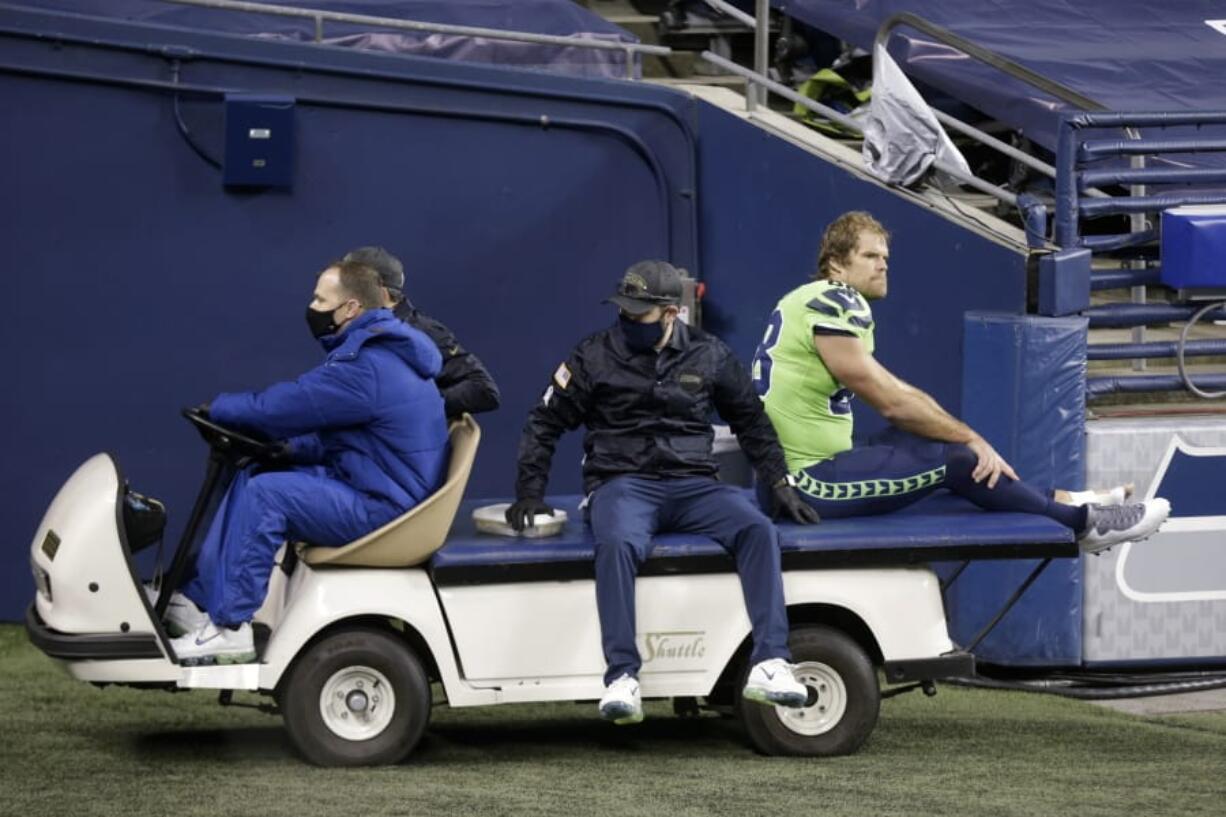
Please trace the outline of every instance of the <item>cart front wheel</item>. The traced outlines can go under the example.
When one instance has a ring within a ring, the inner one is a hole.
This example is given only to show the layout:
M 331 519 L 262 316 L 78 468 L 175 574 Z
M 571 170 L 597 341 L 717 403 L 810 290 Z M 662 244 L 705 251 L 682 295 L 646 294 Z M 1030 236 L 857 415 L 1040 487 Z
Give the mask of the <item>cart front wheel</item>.
M 430 689 L 424 670 L 410 647 L 390 634 L 373 629 L 353 629 L 331 634 L 310 647 L 295 663 L 283 687 L 281 707 L 292 744 L 309 761 L 320 766 L 353 766 L 393 764 L 407 756 L 423 735 L 430 713 Z

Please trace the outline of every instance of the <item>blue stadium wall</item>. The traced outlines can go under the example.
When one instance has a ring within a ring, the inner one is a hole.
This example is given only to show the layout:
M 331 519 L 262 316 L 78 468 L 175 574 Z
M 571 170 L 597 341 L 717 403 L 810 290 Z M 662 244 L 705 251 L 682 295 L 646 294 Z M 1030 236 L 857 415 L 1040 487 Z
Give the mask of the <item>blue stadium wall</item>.
M 823 223 L 847 208 L 875 211 L 895 234 L 891 298 L 880 306 L 882 359 L 955 410 L 960 389 L 962 313 L 969 309 L 1021 310 L 1024 286 L 1021 257 L 875 185 L 854 177 L 705 104 L 666 89 L 204 34 L 33 12 L 0 10 L 0 102 L 7 114 L 0 141 L 6 191 L 0 211 L 10 286 L 0 333 L 11 356 L 0 413 L 6 441 L 0 476 L 7 511 L 0 522 L 0 619 L 17 620 L 32 594 L 27 548 L 41 513 L 70 471 L 98 449 L 113 452 L 133 486 L 167 500 L 176 538 L 204 469 L 205 449 L 178 411 L 224 390 L 248 389 L 293 376 L 320 358 L 302 319 L 315 273 L 355 244 L 382 243 L 405 258 L 411 299 L 447 324 L 486 362 L 503 391 L 503 409 L 479 418 L 485 432 L 469 495 L 507 496 L 513 487 L 515 446 L 522 421 L 560 357 L 582 336 L 610 322 L 609 307 L 599 304 L 628 262 L 660 256 L 693 270 L 708 284 L 707 323 L 748 359 L 775 298 L 807 277 Z M 222 90 L 285 94 L 296 98 L 296 159 L 293 189 L 238 192 L 223 188 L 220 172 L 194 154 L 175 126 L 171 62 L 180 57 L 181 114 L 200 146 L 222 156 Z M 572 435 L 558 450 L 551 489 L 578 490 L 579 437 Z

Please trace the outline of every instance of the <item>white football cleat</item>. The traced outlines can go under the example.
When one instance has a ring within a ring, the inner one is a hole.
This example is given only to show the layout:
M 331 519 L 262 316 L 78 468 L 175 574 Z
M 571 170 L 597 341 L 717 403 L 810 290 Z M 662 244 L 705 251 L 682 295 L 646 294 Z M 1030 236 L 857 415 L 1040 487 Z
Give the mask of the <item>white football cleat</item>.
M 599 703 L 599 710 L 602 717 L 619 725 L 642 722 L 643 718 L 639 680 L 628 674 L 624 674 L 607 686 L 604 694 Z
M 244 622 L 236 628 L 219 627 L 209 620 L 194 632 L 171 640 L 171 646 L 180 663 L 185 665 L 250 663 L 256 660 L 253 632 L 250 622 Z
M 1087 506 L 1087 527 L 1078 535 L 1078 542 L 1085 553 L 1098 553 L 1118 543 L 1144 540 L 1158 530 L 1170 514 L 1170 504 L 1165 498 L 1156 498 L 1142 502 L 1113 506 L 1091 504 Z

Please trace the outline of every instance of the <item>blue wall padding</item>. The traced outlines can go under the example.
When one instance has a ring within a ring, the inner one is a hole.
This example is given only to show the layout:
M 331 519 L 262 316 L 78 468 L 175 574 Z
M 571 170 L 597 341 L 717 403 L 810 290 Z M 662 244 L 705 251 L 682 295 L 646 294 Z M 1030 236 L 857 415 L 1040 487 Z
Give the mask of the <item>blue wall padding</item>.
M 1038 313 L 1045 316 L 1064 316 L 1079 312 L 1090 306 L 1091 276 L 1091 250 L 1083 248 L 1077 248 L 1043 255 L 1039 257 Z
M 1043 488 L 1079 488 L 1084 478 L 1084 434 L 1087 320 L 1080 317 L 1053 318 L 968 311 L 964 319 L 964 350 L 961 406 L 963 418 L 1000 452 L 1028 482 Z
M 1161 263 L 1161 280 L 1167 286 L 1175 289 L 1205 287 L 1216 288 L 1226 287 L 1226 205 L 1176 208 L 1162 212 Z
M 1042 490 L 1081 488 L 1084 480 L 1085 441 L 1084 424 L 1087 321 L 1083 318 L 1051 318 L 983 313 L 966 314 L 962 402 L 964 420 L 986 438 L 1024 479 Z M 1075 666 L 1082 661 L 1082 573 L 1080 559 L 1056 559 L 975 651 L 980 661 L 1013 666 Z M 952 639 L 966 645 L 1017 588 L 1037 561 L 973 563 L 946 592 L 946 604 Z

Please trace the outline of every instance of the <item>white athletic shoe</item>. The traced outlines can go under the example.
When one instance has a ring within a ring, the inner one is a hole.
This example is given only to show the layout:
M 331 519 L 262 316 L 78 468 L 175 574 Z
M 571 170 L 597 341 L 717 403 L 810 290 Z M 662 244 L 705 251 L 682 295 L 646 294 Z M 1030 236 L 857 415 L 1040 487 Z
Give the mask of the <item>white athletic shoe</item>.
M 607 686 L 604 694 L 599 703 L 599 710 L 602 717 L 619 725 L 637 723 L 643 720 L 639 680 L 628 674 L 624 674 Z
M 201 610 L 181 592 L 174 591 L 169 600 L 164 619 L 168 634 L 173 638 L 195 632 L 209 622 L 208 614 Z M 155 605 L 160 591 L 151 586 L 146 584 L 144 589 L 151 605 Z
M 1131 496 L 1133 492 L 1133 484 L 1129 483 L 1102 491 L 1089 490 L 1081 491 L 1069 491 L 1069 504 L 1076 506 L 1082 506 L 1090 504 L 1096 504 L 1104 506 L 1116 506 L 1123 505 Z
M 1118 543 L 1146 539 L 1158 530 L 1170 514 L 1170 503 L 1162 497 L 1141 502 L 1115 506 L 1092 504 L 1087 505 L 1087 526 L 1077 539 L 1084 553 L 1098 553 Z
M 751 669 L 742 694 L 748 700 L 767 705 L 779 705 L 794 708 L 799 708 L 805 705 L 808 695 L 808 689 L 794 678 L 793 666 L 780 657 L 760 662 Z
M 180 663 L 186 665 L 213 664 L 237 664 L 254 662 L 256 657 L 252 628 L 250 622 L 244 622 L 237 628 L 219 627 L 210 620 L 193 632 L 172 640 L 171 645 Z

